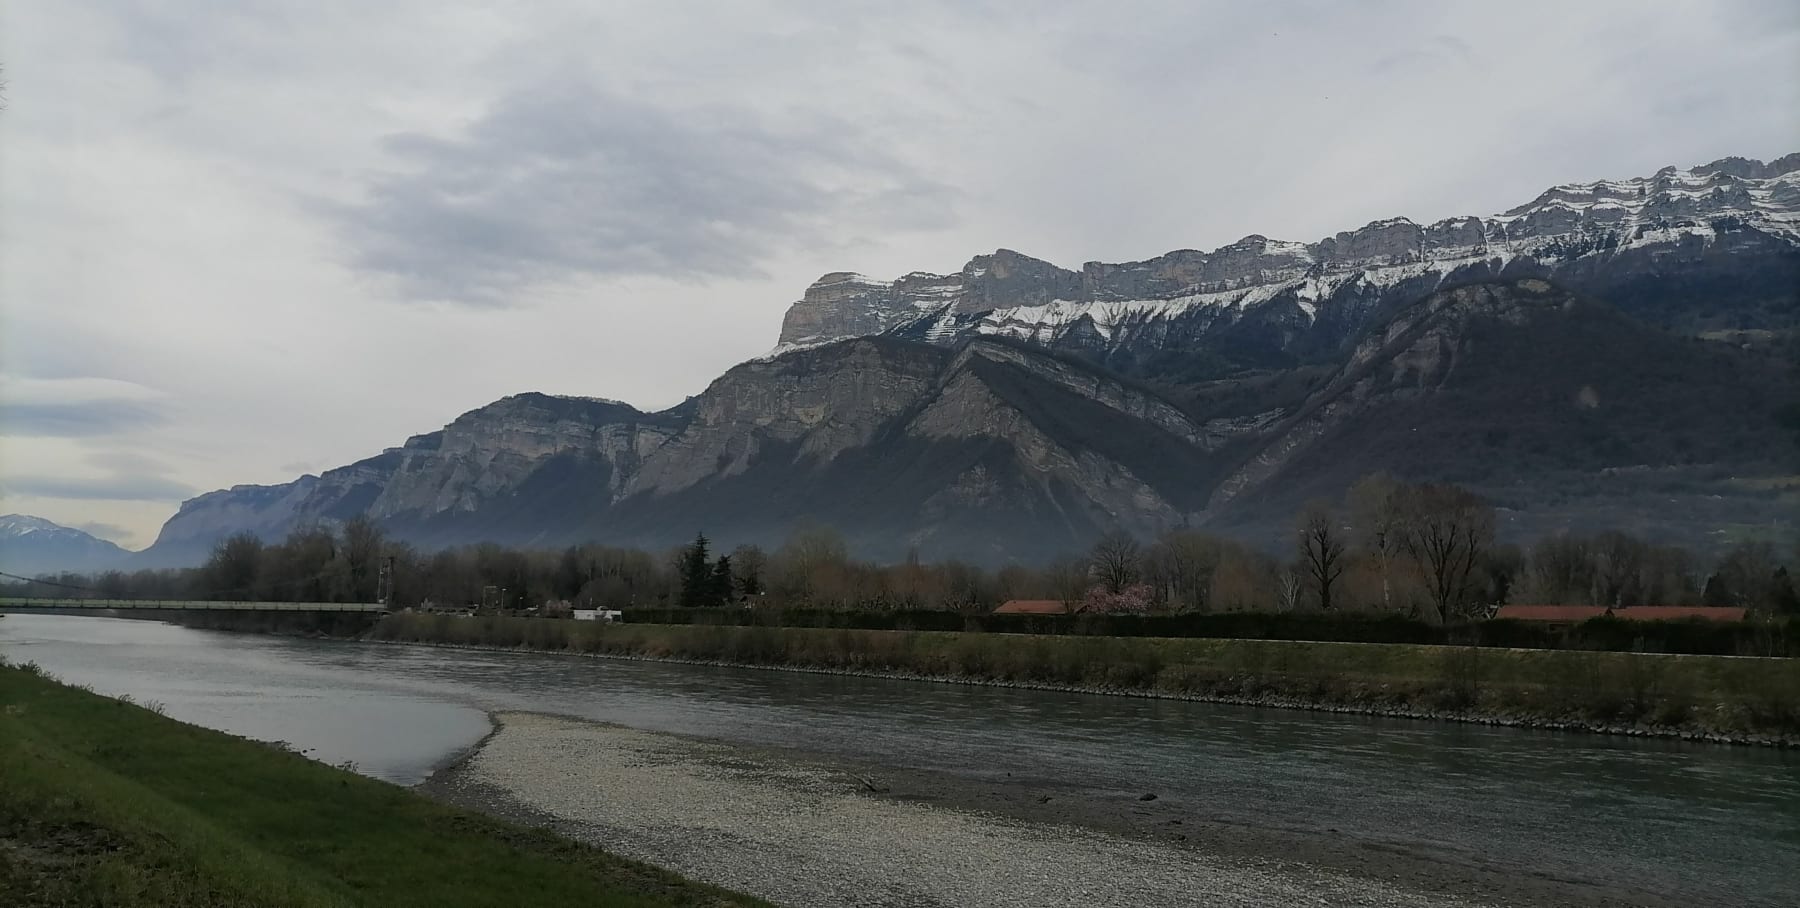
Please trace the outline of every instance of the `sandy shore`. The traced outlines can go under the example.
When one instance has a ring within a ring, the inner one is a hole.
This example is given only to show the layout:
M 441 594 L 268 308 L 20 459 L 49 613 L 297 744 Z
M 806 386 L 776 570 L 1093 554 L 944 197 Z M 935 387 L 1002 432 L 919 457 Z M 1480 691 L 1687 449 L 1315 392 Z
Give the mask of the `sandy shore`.
M 897 768 L 850 764 L 812 755 L 739 747 L 538 714 L 508 713 L 496 716 L 497 730 L 472 753 L 421 787 L 434 796 L 577 836 L 619 853 L 797 908 L 856 906 L 1094 906 L 1463 906 L 1658 905 L 1650 895 L 1611 896 L 1584 884 L 1334 838 L 1206 823 L 1187 806 L 1125 794 L 1109 799 L 1031 783 L 992 783 Z

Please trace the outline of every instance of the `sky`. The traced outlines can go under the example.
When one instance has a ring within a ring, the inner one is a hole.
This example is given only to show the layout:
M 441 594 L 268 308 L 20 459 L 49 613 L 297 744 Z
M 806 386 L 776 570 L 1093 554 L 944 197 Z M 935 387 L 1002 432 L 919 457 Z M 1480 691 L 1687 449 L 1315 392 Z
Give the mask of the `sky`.
M 369 456 L 494 399 L 527 390 L 612 398 L 656 410 L 698 393 L 723 371 L 774 346 L 782 313 L 823 272 L 954 272 L 973 255 L 1008 247 L 1068 267 L 1220 246 L 1252 233 L 1306 242 L 1396 214 L 1422 221 L 1510 209 L 1556 183 L 1634 176 L 1734 155 L 1770 160 L 1800 147 L 1800 5 L 1788 0 L 1625 2 L 967 2 L 353 2 L 193 4 L 94 1 L 0 5 L 0 512 L 31 513 L 142 548 L 185 497 L 235 484 L 283 482 Z

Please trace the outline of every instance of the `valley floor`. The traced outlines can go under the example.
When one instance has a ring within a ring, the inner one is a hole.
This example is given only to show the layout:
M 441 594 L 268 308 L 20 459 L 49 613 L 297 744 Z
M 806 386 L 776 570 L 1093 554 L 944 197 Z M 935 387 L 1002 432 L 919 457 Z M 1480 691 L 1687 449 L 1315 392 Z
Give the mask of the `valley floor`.
M 1206 806 L 1134 791 L 1099 795 L 1041 781 L 986 780 L 845 761 L 816 754 L 743 747 L 532 713 L 496 715 L 497 731 L 472 753 L 424 784 L 422 791 L 454 804 L 545 827 L 625 855 L 796 908 L 986 906 L 1252 906 L 1271 905 L 1468 906 L 1668 905 L 1650 892 L 1622 893 L 1469 858 L 1331 836 L 1209 822 Z

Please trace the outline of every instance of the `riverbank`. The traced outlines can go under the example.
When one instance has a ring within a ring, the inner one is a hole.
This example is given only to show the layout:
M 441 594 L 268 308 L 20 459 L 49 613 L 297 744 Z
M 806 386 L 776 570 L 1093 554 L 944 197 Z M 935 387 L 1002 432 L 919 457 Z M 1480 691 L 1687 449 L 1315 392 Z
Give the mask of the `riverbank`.
M 173 721 L 149 709 L 57 683 L 29 669 L 0 666 L 0 856 L 0 892 L 6 905 L 481 906 L 504 904 L 607 906 L 748 906 L 762 903 L 544 832 L 435 802 L 411 791 L 318 763 L 280 748 Z
M 1039 636 L 950 632 L 602 623 L 520 618 L 407 614 L 387 615 L 365 638 L 378 641 L 545 651 L 616 657 L 1185 699 L 1263 706 L 1773 746 L 1800 744 L 1800 660 L 1794 659 L 1235 639 Z
M 791 906 L 1113 906 L 1317 904 L 1403 906 L 1659 906 L 1676 904 L 1650 892 L 1632 892 L 1485 862 L 1480 856 L 1217 822 L 1203 803 L 1138 791 L 1095 793 L 1024 777 L 983 780 L 774 749 L 737 746 L 532 713 L 496 715 L 497 731 L 468 757 L 429 780 L 421 790 L 455 804 L 546 827 L 629 856 Z

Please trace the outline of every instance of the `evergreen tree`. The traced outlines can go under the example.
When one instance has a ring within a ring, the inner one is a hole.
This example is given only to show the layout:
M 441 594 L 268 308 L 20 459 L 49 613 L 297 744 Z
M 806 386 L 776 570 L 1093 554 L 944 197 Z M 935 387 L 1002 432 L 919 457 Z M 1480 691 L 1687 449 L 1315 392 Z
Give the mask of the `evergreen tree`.
M 1788 615 L 1800 614 L 1800 592 L 1797 592 L 1786 566 L 1776 569 L 1771 579 L 1772 593 L 1770 606 L 1775 613 Z
M 734 579 L 731 559 L 730 555 L 721 555 L 714 564 L 710 580 L 711 605 L 731 605 L 735 600 Z
M 679 604 L 684 607 L 703 607 L 711 604 L 712 582 L 712 567 L 708 552 L 710 542 L 702 532 L 697 534 L 695 541 L 685 548 L 678 563 L 680 585 Z
M 1737 604 L 1724 579 L 1720 573 L 1715 572 L 1706 578 L 1701 599 L 1701 605 L 1716 607 L 1732 606 Z

